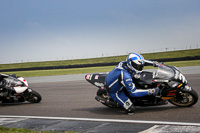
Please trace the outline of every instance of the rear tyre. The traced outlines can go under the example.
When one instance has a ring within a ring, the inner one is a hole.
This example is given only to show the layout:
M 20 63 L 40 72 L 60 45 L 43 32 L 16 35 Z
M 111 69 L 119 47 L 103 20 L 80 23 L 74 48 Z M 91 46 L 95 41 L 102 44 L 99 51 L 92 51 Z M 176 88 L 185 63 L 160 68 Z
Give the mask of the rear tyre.
M 97 93 L 97 97 L 96 95 L 95 99 L 104 105 L 111 108 L 118 108 L 119 106 L 119 104 L 111 99 L 108 94 L 107 90 L 105 89 L 98 89 Z
M 198 95 L 195 90 L 192 89 L 191 91 L 184 91 L 181 93 L 180 93 L 175 97 L 169 100 L 170 103 L 175 105 L 179 107 L 189 107 L 197 103 L 198 99 Z

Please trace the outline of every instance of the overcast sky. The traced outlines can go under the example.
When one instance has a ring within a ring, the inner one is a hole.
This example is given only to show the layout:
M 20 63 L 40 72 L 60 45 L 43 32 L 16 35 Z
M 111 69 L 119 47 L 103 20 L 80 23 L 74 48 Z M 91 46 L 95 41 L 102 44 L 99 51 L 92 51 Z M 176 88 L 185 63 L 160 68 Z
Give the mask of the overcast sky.
M 57 60 L 82 58 L 86 58 L 128 54 L 130 52 L 138 52 L 143 53 L 156 51 L 173 50 L 173 49 L 194 48 L 200 47 L 200 0 L 0 0 L 0 58 L 0 64 L 5 63 L 13 63 L 17 62 Z

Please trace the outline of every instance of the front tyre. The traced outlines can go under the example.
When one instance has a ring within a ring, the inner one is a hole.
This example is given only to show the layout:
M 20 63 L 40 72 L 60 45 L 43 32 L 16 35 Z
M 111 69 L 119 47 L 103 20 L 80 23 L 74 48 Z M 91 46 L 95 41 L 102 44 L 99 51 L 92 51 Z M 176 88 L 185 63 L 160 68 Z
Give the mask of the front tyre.
M 198 95 L 195 90 L 192 89 L 191 91 L 183 91 L 177 95 L 175 95 L 177 96 L 169 100 L 169 102 L 179 107 L 189 107 L 197 103 L 198 99 Z
M 31 103 L 39 103 L 42 99 L 41 95 L 37 92 L 33 90 L 29 92 L 27 92 L 26 96 L 26 100 Z

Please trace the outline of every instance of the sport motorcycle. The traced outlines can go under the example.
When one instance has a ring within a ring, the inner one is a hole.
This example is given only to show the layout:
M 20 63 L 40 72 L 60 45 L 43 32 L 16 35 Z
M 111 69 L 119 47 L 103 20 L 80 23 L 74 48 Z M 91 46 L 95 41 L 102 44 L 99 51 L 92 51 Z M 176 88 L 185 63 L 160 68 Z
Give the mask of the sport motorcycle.
M 12 75 L 0 74 L 1 81 L 2 81 L 6 84 L 5 87 L 1 88 L 0 89 L 0 101 L 2 101 L 2 103 L 10 103 L 23 102 L 27 101 L 31 103 L 38 103 L 40 102 L 42 98 L 40 94 L 39 93 L 35 91 L 30 88 L 29 88 L 27 80 L 25 78 L 17 76 L 14 74 Z
M 173 66 L 168 66 L 163 64 L 157 63 L 158 68 L 153 72 L 148 71 L 144 71 L 139 75 L 135 75 L 131 78 L 133 78 L 133 83 L 135 84 L 136 88 L 144 89 L 153 88 L 159 87 L 160 90 L 157 95 L 151 95 L 137 98 L 133 97 L 130 96 L 128 92 L 124 88 L 123 90 L 135 106 L 150 106 L 161 105 L 165 105 L 169 102 L 174 105 L 181 107 L 188 107 L 193 105 L 197 103 L 198 99 L 198 95 L 196 91 L 189 85 L 184 75 L 183 74 L 177 67 Z M 108 93 L 106 85 L 106 78 L 108 74 L 109 73 L 95 73 L 93 74 L 86 74 L 85 79 L 90 83 L 97 87 L 98 87 L 97 93 L 95 98 L 96 100 L 104 105 L 113 108 L 121 107 L 118 103 L 111 99 Z

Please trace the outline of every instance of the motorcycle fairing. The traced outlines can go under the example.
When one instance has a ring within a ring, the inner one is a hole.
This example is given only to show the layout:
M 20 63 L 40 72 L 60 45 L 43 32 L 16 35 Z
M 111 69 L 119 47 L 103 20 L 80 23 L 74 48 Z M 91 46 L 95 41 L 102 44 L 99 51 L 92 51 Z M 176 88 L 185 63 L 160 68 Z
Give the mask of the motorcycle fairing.
M 100 88 L 105 86 L 106 76 L 107 78 L 108 73 L 95 73 L 93 74 L 87 74 L 85 77 L 86 80 L 97 87 L 99 87 Z
M 21 77 L 17 78 L 17 79 L 24 83 L 24 86 L 19 86 L 13 87 L 16 93 L 21 93 L 25 91 L 28 87 L 28 82 L 22 77 Z

